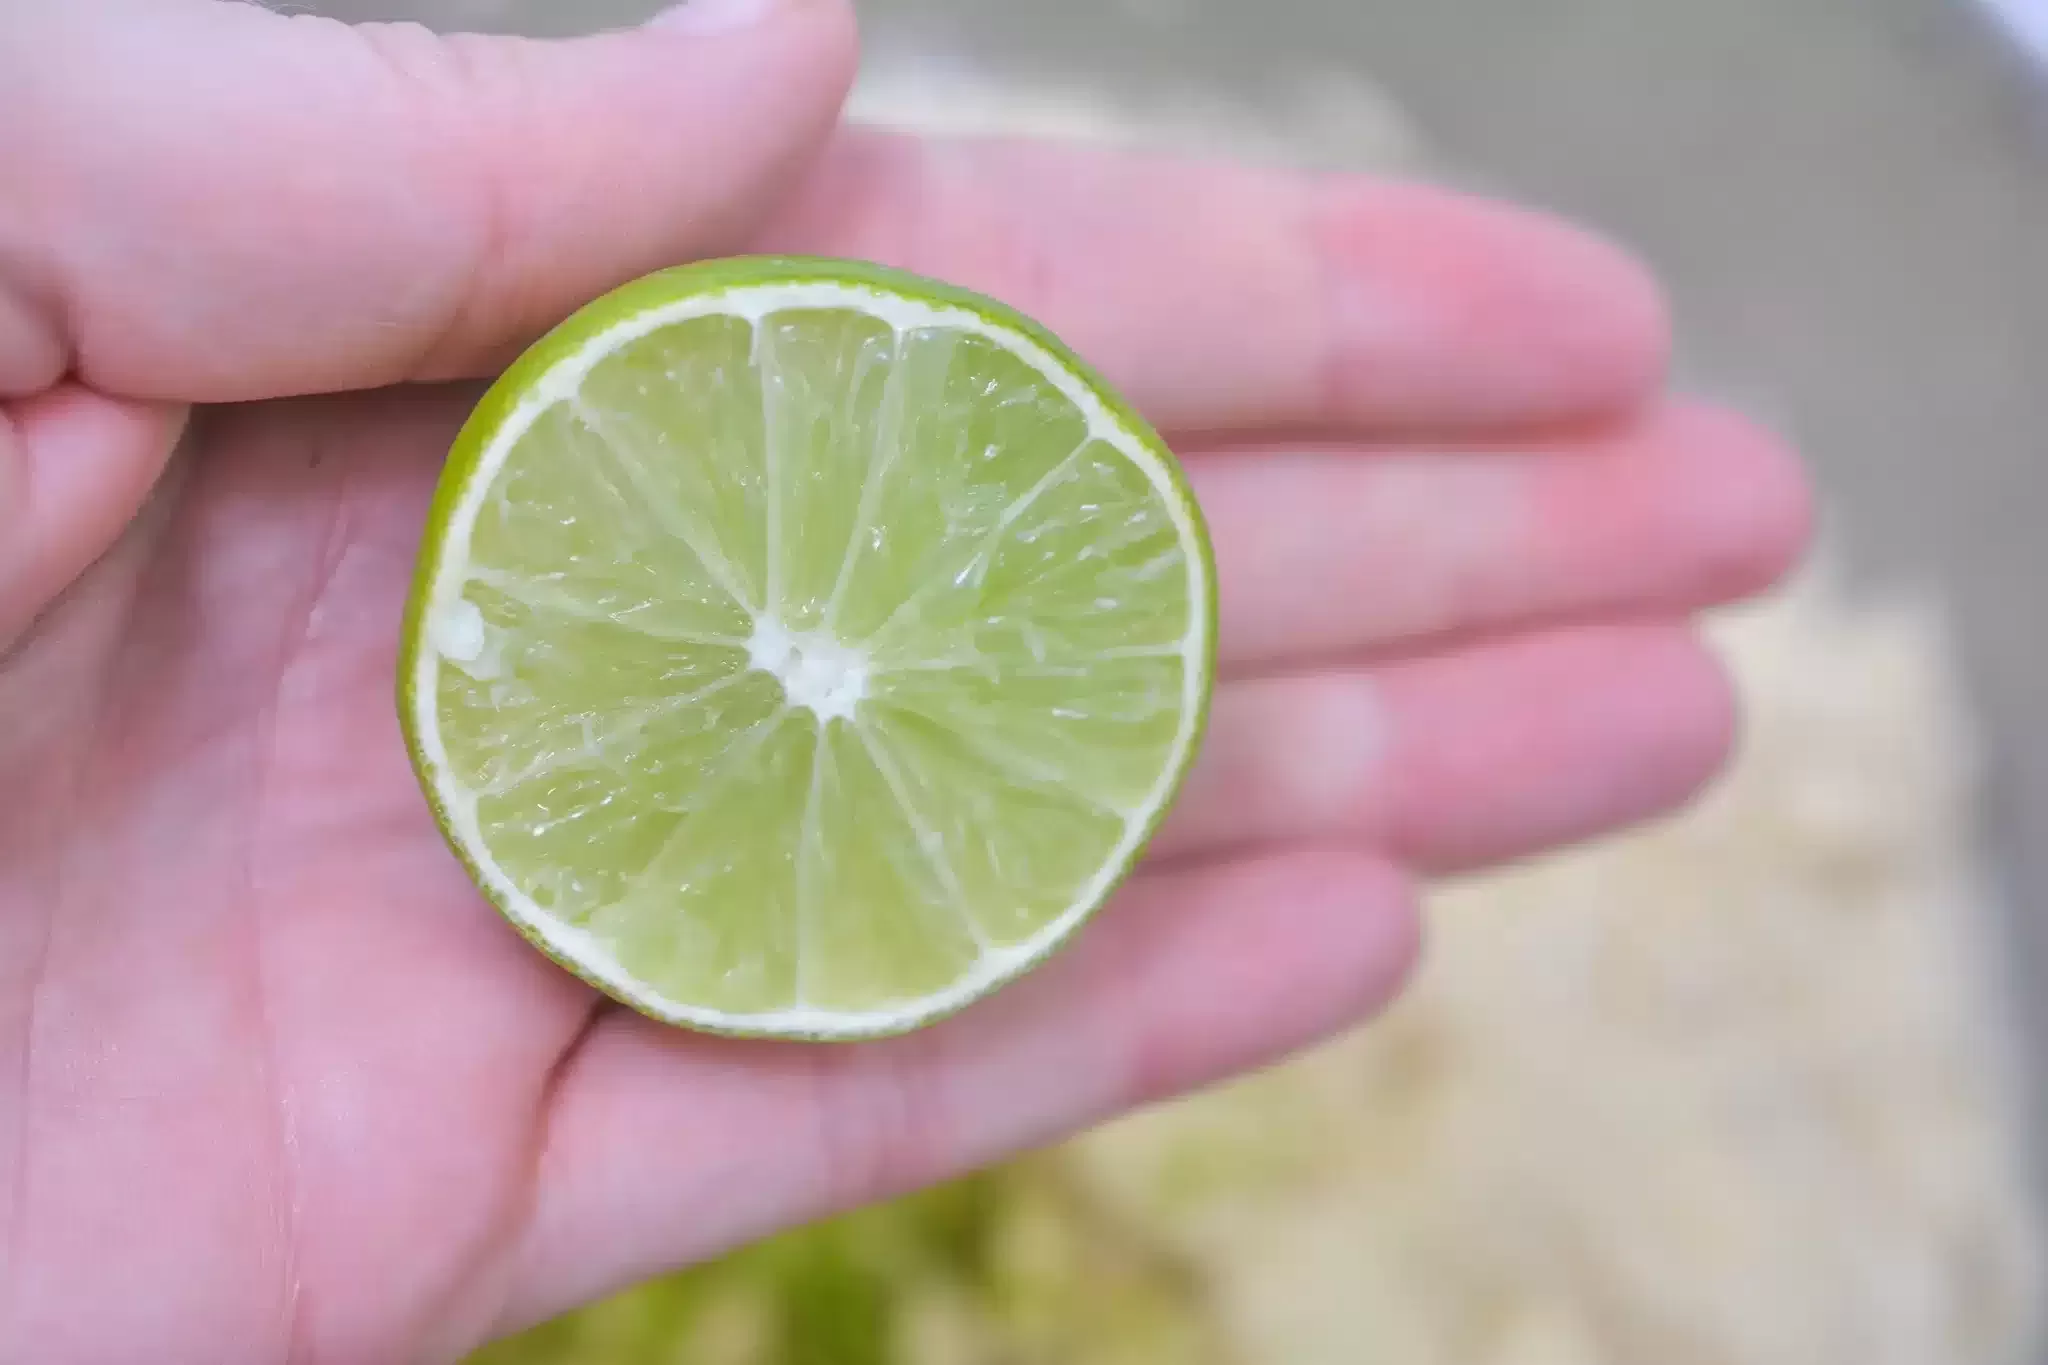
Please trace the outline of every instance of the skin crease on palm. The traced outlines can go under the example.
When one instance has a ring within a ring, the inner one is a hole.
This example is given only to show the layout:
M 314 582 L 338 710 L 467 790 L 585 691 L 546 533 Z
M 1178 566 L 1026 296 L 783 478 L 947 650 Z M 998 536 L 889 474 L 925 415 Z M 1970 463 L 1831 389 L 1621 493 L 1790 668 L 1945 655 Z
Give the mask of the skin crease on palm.
M 1612 249 L 1547 219 L 1426 189 L 1034 146 L 923 143 L 834 127 L 856 40 L 838 0 L 782 0 L 565 45 L 457 38 L 280 16 L 219 0 L 0 0 L 0 642 L 0 1204 L 0 1359 L 40 1364 L 437 1361 L 626 1283 L 826 1212 L 942 1178 L 1160 1096 L 1278 1057 L 1380 1008 L 1419 951 L 1412 878 L 1486 866 L 1669 810 L 1711 777 L 1732 739 L 1731 701 L 1688 616 L 1774 582 L 1802 549 L 1807 490 L 1791 457 L 1741 419 L 1663 392 L 1664 317 L 1641 271 Z M 1221 578 L 1223 671 L 1206 752 L 1154 856 L 1081 939 L 1040 972 L 938 1028 L 881 1045 L 819 1048 L 712 1041 L 606 1008 L 493 916 L 442 845 L 405 762 L 392 702 L 398 616 L 436 467 L 481 377 L 597 291 L 662 264 L 752 248 L 872 257 L 992 292 L 1042 318 L 1108 373 L 1182 451 L 1213 526 Z

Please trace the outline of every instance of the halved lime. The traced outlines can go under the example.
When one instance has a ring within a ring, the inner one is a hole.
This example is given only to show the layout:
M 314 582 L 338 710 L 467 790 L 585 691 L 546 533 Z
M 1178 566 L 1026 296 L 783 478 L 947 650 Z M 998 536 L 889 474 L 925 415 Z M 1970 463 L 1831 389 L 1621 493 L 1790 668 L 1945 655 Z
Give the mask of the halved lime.
M 1149 428 L 1046 331 L 990 300 L 897 272 L 840 262 L 760 258 L 680 268 L 643 278 L 590 305 L 537 344 L 487 393 L 456 441 L 431 513 L 405 626 L 399 703 L 411 757 L 445 835 L 490 900 L 542 950 L 622 1002 L 676 1025 L 752 1035 L 846 1038 L 901 1032 L 951 1011 L 1019 975 L 1067 939 L 1123 877 L 1174 797 L 1200 736 L 1213 672 L 1213 567 L 1201 519 L 1175 460 Z

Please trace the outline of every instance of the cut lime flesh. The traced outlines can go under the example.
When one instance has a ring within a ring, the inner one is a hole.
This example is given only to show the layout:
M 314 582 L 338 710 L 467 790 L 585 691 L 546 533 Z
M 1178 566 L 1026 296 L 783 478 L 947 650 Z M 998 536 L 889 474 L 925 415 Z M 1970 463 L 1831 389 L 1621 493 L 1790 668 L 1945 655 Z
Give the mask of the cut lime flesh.
M 1213 570 L 1202 522 L 1176 464 L 1155 435 L 1049 334 L 988 300 L 894 272 L 836 262 L 757 258 L 662 272 L 600 299 L 535 346 L 488 393 L 456 442 L 430 520 L 405 633 L 400 709 L 414 763 L 445 834 L 489 898 L 544 951 L 620 1000 L 661 1020 L 726 1033 L 833 1038 L 897 1033 L 950 1012 L 1023 972 L 1066 940 L 1127 872 L 1175 795 L 1199 741 L 1213 672 Z

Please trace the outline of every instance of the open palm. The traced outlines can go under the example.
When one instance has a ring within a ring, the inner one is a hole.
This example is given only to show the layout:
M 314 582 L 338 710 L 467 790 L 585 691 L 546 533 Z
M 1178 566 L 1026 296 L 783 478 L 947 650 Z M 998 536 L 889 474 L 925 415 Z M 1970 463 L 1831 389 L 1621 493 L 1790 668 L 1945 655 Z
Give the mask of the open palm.
M 1780 449 L 1733 418 L 1660 396 L 1661 315 L 1641 276 L 1609 250 L 1550 223 L 1435 192 L 1028 146 L 925 143 L 830 129 L 852 56 L 846 15 L 823 0 L 790 0 L 753 26 L 665 30 L 545 47 L 352 29 L 200 0 L 108 0 L 0 20 L 0 183 L 29 190 L 0 205 L 0 679 L 0 1358 L 35 1362 L 426 1361 L 774 1228 L 949 1175 L 1130 1106 L 1278 1056 L 1374 1009 L 1396 988 L 1419 936 L 1407 878 L 1519 856 L 1668 808 L 1714 771 L 1730 739 L 1729 698 L 1685 617 L 1774 579 L 1804 537 L 1804 488 Z M 752 247 L 878 258 L 989 291 L 1041 317 L 1119 383 L 1184 453 L 1218 542 L 1224 677 L 1204 758 L 1152 858 L 1112 908 L 1047 969 L 937 1029 L 884 1044 L 815 1048 L 706 1040 L 606 1007 L 496 920 L 443 847 L 407 767 L 392 700 L 398 614 L 436 468 L 473 392 L 462 384 L 606 285 L 675 259 Z

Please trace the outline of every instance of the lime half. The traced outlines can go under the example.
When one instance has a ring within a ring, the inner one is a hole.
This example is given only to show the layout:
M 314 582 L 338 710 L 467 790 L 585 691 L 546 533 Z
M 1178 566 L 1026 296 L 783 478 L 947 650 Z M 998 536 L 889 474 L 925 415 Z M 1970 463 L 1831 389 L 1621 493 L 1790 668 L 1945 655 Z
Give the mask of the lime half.
M 457 440 L 434 503 L 405 624 L 399 706 L 413 762 L 445 835 L 488 897 L 543 951 L 620 1001 L 669 1023 L 736 1034 L 849 1039 L 904 1031 L 949 1012 L 1019 975 L 1066 940 L 1123 877 L 1171 802 L 1196 749 L 1213 675 L 1213 566 L 1198 512 L 1175 460 L 1148 427 L 1045 330 L 989 300 L 910 276 L 846 262 L 739 259 L 652 274 L 595 302 L 539 342 L 486 394 Z

